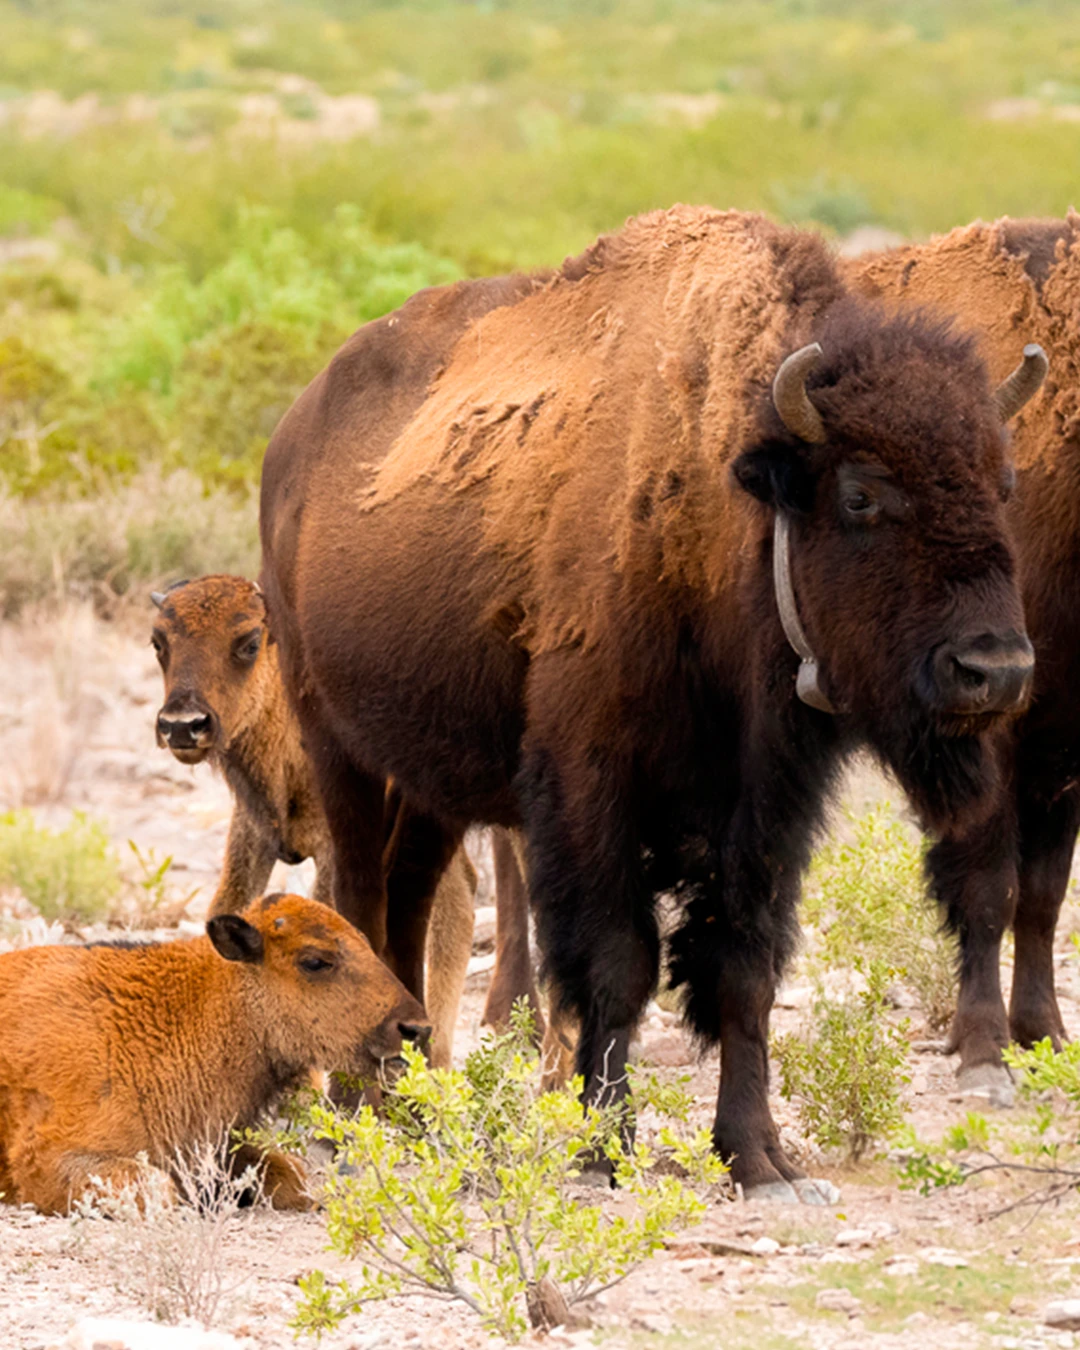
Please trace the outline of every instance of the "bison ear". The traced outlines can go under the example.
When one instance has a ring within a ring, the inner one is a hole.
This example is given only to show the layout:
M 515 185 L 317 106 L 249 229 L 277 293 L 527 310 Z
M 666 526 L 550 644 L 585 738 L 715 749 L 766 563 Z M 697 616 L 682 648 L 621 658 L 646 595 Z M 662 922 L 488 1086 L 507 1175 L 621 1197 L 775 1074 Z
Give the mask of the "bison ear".
M 226 913 L 211 918 L 207 923 L 207 934 L 218 953 L 226 960 L 257 964 L 262 961 L 264 953 L 263 937 L 258 929 L 236 914 Z
M 785 442 L 770 442 L 744 452 L 734 462 L 732 472 L 741 487 L 762 502 L 779 510 L 805 512 L 812 508 L 815 494 L 815 477 L 802 453 Z

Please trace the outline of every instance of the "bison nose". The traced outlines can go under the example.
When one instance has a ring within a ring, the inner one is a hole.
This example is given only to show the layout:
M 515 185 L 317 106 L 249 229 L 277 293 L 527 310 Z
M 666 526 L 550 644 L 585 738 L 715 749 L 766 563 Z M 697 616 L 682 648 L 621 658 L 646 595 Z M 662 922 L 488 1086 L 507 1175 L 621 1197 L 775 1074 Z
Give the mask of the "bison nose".
M 1003 635 L 986 633 L 973 640 L 955 644 L 945 644 L 938 652 L 935 663 L 939 689 L 948 712 L 962 714 L 1018 711 L 1025 705 L 1030 695 L 1034 665 L 1034 649 L 1025 634 L 1013 631 Z
M 398 1029 L 403 1042 L 410 1042 L 423 1052 L 427 1050 L 432 1034 L 432 1025 L 424 1023 L 398 1022 Z
M 196 749 L 203 748 L 209 744 L 212 738 L 212 719 L 207 713 L 193 712 L 170 714 L 160 712 L 157 719 L 157 729 L 162 740 L 172 749 Z

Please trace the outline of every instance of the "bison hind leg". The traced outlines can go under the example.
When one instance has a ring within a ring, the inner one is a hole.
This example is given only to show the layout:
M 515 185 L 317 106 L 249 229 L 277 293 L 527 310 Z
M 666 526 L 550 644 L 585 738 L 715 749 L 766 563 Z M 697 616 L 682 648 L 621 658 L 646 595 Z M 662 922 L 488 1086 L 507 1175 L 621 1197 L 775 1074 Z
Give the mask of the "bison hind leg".
M 174 1206 L 179 1198 L 177 1188 L 168 1173 L 148 1163 L 144 1156 L 137 1158 L 118 1155 L 68 1153 L 63 1155 L 50 1167 L 45 1159 L 39 1159 L 39 1176 L 29 1183 L 20 1187 L 20 1198 L 47 1212 L 68 1213 L 81 1202 L 107 1217 L 122 1217 L 130 1201 L 140 1212 Z

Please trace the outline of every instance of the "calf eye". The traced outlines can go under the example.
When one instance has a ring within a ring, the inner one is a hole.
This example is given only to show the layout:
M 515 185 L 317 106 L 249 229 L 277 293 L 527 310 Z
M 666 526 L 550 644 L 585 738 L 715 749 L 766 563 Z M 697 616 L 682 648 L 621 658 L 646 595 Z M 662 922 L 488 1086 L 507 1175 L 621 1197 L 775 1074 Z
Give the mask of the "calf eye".
M 260 629 L 236 639 L 233 648 L 233 657 L 243 664 L 250 664 L 254 661 L 260 649 L 262 634 Z
M 164 664 L 166 656 L 167 645 L 163 637 L 156 632 L 151 635 L 151 645 L 159 662 Z
M 334 964 L 333 960 L 314 954 L 310 954 L 299 958 L 297 963 L 300 969 L 312 974 L 331 969 Z

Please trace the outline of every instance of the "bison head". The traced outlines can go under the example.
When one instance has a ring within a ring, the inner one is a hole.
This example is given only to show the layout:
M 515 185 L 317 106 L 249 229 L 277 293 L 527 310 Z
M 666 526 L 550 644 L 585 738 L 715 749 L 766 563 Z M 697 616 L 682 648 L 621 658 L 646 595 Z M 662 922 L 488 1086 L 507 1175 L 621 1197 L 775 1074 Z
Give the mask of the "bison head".
M 1040 349 L 1030 349 L 1013 378 L 994 394 L 970 340 L 919 314 L 890 319 L 853 301 L 836 307 L 814 343 L 783 362 L 763 417 L 763 439 L 735 462 L 739 484 L 774 509 L 773 547 L 777 605 L 789 640 L 802 658 L 797 694 L 824 715 L 840 714 L 846 731 L 866 741 L 892 769 L 932 827 L 987 802 L 995 781 L 994 730 L 1027 706 L 1033 669 L 1004 507 L 1013 481 L 1004 422 L 1036 390 L 1046 367 Z
M 267 653 L 269 643 L 264 604 L 259 587 L 242 577 L 211 576 L 179 583 L 152 597 L 158 611 L 150 638 L 164 676 L 165 700 L 156 718 L 156 741 L 183 763 L 194 764 L 225 748 L 239 733 L 257 721 L 272 680 Z
M 369 1079 L 400 1067 L 403 1044 L 427 1045 L 431 1030 L 422 1007 L 373 951 L 365 937 L 330 907 L 296 895 L 275 894 L 256 900 L 241 914 L 222 914 L 208 920 L 207 933 L 219 956 L 243 966 L 248 1013 L 257 1017 L 271 1064 L 286 1077 L 310 1070 L 342 1071 Z

